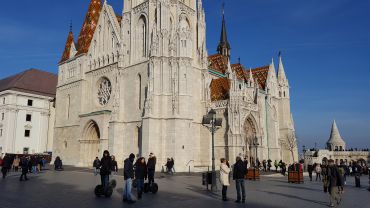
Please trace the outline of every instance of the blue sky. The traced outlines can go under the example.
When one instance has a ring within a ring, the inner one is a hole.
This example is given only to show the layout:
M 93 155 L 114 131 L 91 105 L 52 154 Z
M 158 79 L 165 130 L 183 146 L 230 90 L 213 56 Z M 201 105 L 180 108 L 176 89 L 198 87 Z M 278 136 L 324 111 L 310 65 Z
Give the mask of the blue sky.
M 284 64 L 291 87 L 292 107 L 300 147 L 304 144 L 311 148 L 316 141 L 322 147 L 328 138 L 332 121 L 336 119 L 340 131 L 347 143 L 347 147 L 370 147 L 370 79 L 370 1 L 366 0 L 264 0 L 225 0 L 228 35 L 232 48 L 232 58 L 235 63 L 239 56 L 246 67 L 255 67 L 268 64 L 273 56 L 277 60 L 278 51 L 282 51 Z M 90 0 L 66 0 L 62 1 L 34 0 L 2 1 L 2 8 L 6 8 L 0 14 L 0 77 L 2 78 L 33 67 L 57 73 L 57 63 L 61 56 L 69 29 L 69 21 L 73 20 L 73 33 L 77 36 Z M 207 46 L 210 54 L 214 54 L 219 39 L 221 19 L 221 0 L 203 0 L 207 18 Z M 118 14 L 122 12 L 123 0 L 108 0 Z

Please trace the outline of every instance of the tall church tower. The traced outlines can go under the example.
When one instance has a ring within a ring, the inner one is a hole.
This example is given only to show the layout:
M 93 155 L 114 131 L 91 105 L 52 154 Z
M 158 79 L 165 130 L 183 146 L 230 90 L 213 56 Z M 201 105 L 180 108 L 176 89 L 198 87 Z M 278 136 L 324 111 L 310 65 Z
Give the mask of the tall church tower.
M 164 0 L 125 0 L 122 21 L 122 34 L 123 73 L 127 73 L 126 82 L 131 83 L 128 79 L 139 79 L 135 84 L 139 83 L 138 89 L 140 98 L 143 102 L 139 104 L 141 109 L 140 114 L 135 117 L 141 121 L 140 128 L 140 141 L 141 155 L 146 156 L 152 151 L 157 157 L 159 165 L 165 163 L 166 159 L 172 157 L 176 160 L 176 166 L 180 171 L 188 169 L 187 163 L 197 157 L 199 150 L 199 145 L 202 115 L 206 113 L 202 88 L 205 81 L 204 77 L 207 72 L 207 57 L 205 35 L 205 19 L 201 0 L 196 5 L 196 0 L 180 0 L 176 1 Z M 127 117 L 132 117 L 129 109 L 133 109 L 132 98 L 126 97 L 124 107 L 128 112 L 122 113 Z
M 217 48 L 217 51 L 218 53 L 227 57 L 230 58 L 230 53 L 231 49 L 230 44 L 227 37 L 227 33 L 226 26 L 225 18 L 224 5 L 223 7 L 223 13 L 222 24 L 220 40 L 219 44 Z

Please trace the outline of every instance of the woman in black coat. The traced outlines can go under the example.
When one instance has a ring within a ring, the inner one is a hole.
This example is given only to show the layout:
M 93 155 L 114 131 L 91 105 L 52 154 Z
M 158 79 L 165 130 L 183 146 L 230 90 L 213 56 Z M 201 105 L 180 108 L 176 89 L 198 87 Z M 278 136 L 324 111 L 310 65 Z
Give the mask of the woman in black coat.
M 144 186 L 144 180 L 148 179 L 147 178 L 147 167 L 146 162 L 144 157 L 142 157 L 138 159 L 135 165 L 135 178 L 137 182 L 137 187 L 138 199 L 140 199 L 142 198 L 142 194 Z

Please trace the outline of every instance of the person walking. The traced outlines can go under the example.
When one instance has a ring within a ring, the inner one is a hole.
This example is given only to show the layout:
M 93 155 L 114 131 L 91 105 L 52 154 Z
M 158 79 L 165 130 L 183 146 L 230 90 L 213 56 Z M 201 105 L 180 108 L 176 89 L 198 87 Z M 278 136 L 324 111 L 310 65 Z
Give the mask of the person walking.
M 307 166 L 307 170 L 309 175 L 310 181 L 312 181 L 312 177 L 313 169 L 314 166 L 310 164 Z
M 94 175 L 96 176 L 98 174 L 101 162 L 100 161 L 98 157 L 97 156 L 93 162 Z
M 147 168 L 146 164 L 145 159 L 144 157 L 140 157 L 135 164 L 135 177 L 137 184 L 137 196 L 139 200 L 140 198 L 141 200 L 144 187 L 144 180 L 148 179 L 147 178 Z
M 113 174 L 117 174 L 118 172 L 118 165 L 116 159 L 115 161 L 115 156 L 112 155 L 112 170 Z
M 38 163 L 37 158 L 34 156 L 31 157 L 32 172 L 32 173 L 36 174 L 37 173 L 37 169 Z
M 156 163 L 156 158 L 154 154 L 152 153 L 150 153 L 149 158 L 147 164 L 148 179 L 149 185 L 153 183 L 154 183 L 154 179 Z
M 133 163 L 135 158 L 135 155 L 131 153 L 129 157 L 124 162 L 124 176 L 125 184 L 123 194 L 123 201 L 127 201 L 129 203 L 135 203 L 135 200 L 131 192 L 132 190 L 132 184 L 134 177 L 134 167 Z
M 11 168 L 11 160 L 10 156 L 6 155 L 5 155 L 3 159 L 1 171 L 2 173 L 2 178 L 5 179 L 8 172 Z
M 263 164 L 263 168 L 264 172 L 267 172 L 267 164 L 266 160 L 263 160 L 262 163 Z
M 101 181 L 101 185 L 103 186 L 105 193 L 108 189 L 109 183 L 109 175 L 111 174 L 112 166 L 112 159 L 110 155 L 109 151 L 105 150 L 103 153 L 103 156 L 100 161 L 101 161 L 100 168 Z
M 334 160 L 329 160 L 328 171 L 328 178 L 329 184 L 328 189 L 330 196 L 330 202 L 329 206 L 332 207 L 336 207 L 340 205 L 341 201 L 341 194 L 342 194 L 344 190 L 343 179 L 341 175 L 340 174 L 338 167 L 334 164 Z
M 221 158 L 220 173 L 220 182 L 222 185 L 222 200 L 224 201 L 228 201 L 227 196 L 227 189 L 229 185 L 230 187 L 229 176 L 230 172 L 231 172 L 229 163 L 228 162 L 225 158 Z M 245 166 L 245 163 L 244 164 Z
M 268 159 L 267 163 L 267 167 L 268 167 L 267 169 L 270 173 L 271 169 L 272 165 L 271 166 L 272 160 L 270 159 Z
M 321 182 L 321 177 L 322 169 L 320 165 L 321 164 L 317 164 L 315 168 L 316 176 L 316 181 L 319 179 Z
M 27 179 L 28 168 L 29 160 L 24 156 L 23 156 L 20 161 L 20 165 L 22 170 L 21 170 L 22 172 L 20 177 L 20 181 L 23 181 L 23 177 L 27 182 L 28 178 Z
M 234 202 L 239 203 L 241 203 L 239 202 L 245 203 L 246 197 L 244 182 L 244 180 L 246 173 L 246 169 L 244 164 L 240 157 L 236 157 L 236 163 L 234 164 L 233 173 L 233 180 L 235 180 L 237 193 L 237 200 Z
M 12 164 L 14 172 L 18 172 L 20 163 L 20 159 L 17 155 L 13 161 L 13 164 Z
M 276 171 L 276 173 L 279 171 L 277 170 L 279 165 L 276 159 L 274 162 L 274 164 Z

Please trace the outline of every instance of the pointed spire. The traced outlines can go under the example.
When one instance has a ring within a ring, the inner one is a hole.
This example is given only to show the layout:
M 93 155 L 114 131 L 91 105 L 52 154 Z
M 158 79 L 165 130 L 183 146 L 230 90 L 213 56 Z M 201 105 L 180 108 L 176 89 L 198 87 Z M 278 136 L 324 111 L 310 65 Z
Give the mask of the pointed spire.
M 230 43 L 228 42 L 226 26 L 225 17 L 225 10 L 224 12 L 225 3 L 223 3 L 222 14 L 222 24 L 220 40 L 219 44 L 217 49 L 218 53 L 228 57 L 230 57 Z
M 249 87 L 254 87 L 255 82 L 254 81 L 252 70 L 250 67 L 249 72 L 249 76 L 248 81 Z
M 65 61 L 71 58 L 70 56 L 70 52 L 73 45 L 74 48 L 74 39 L 72 29 L 70 24 L 70 29 L 67 40 L 65 45 L 65 49 L 64 50 L 60 61 L 58 62 L 60 63 Z
M 345 143 L 340 134 L 335 120 L 334 120 L 332 125 L 330 137 L 327 143 L 327 147 L 328 146 L 330 150 L 334 150 L 339 148 L 342 147 L 342 149 L 345 149 Z
M 272 60 L 269 66 L 268 76 L 268 80 L 270 77 L 270 79 L 274 76 L 276 76 L 276 71 L 274 63 L 274 59 L 272 57 Z
M 232 74 L 233 76 L 232 72 L 233 73 L 231 66 L 230 60 L 227 60 L 228 66 L 227 64 L 227 69 L 226 74 L 229 79 L 233 78 Z
M 280 84 L 287 83 L 288 81 L 286 77 L 286 76 L 282 60 L 282 55 L 280 51 L 279 53 L 279 59 L 278 74 L 278 80 Z

